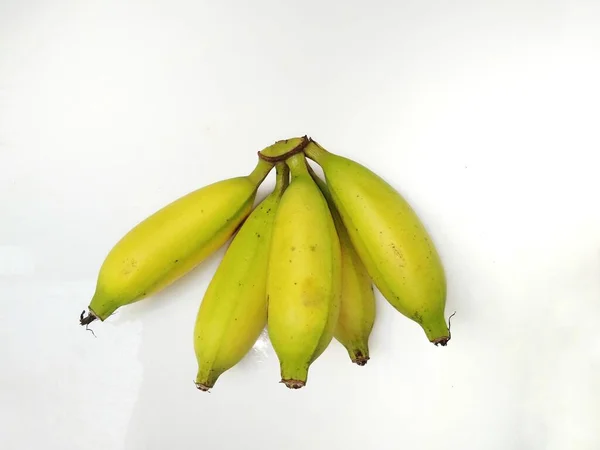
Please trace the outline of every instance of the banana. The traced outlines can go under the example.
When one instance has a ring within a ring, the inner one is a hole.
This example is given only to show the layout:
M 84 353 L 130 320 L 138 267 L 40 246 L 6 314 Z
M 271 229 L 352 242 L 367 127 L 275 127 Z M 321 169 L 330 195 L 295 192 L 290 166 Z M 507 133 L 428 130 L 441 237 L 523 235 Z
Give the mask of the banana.
M 290 172 L 284 162 L 277 164 L 277 180 L 274 191 L 262 201 L 250 215 L 232 241 L 207 289 L 198 312 L 194 333 L 194 346 L 199 368 L 195 385 L 201 390 L 206 391 L 213 387 L 219 376 L 239 362 L 250 349 L 267 323 L 267 311 L 266 284 L 270 245 L 274 219 L 280 199 L 288 184 Z
M 310 173 L 326 199 L 338 234 L 341 250 L 342 282 L 339 318 L 333 335 L 347 350 L 352 362 L 364 366 L 370 358 L 369 353 L 369 338 L 374 324 L 376 312 L 375 299 L 371 279 L 353 245 L 336 208 L 326 183 L 316 175 L 310 166 L 308 166 Z
M 339 313 L 341 281 L 341 262 L 340 247 L 334 224 L 325 199 L 308 172 L 304 156 L 301 152 L 286 160 L 292 174 L 290 184 L 282 198 L 276 215 L 271 245 L 267 286 L 268 310 L 268 333 L 280 362 L 282 382 L 289 388 L 297 389 L 305 385 L 310 365 L 317 359 L 330 343 Z
M 121 307 L 133 303 L 161 290 L 186 274 L 225 243 L 250 213 L 258 187 L 272 168 L 273 163 L 260 159 L 255 168 L 249 175 L 220 181 L 191 192 L 161 209 L 131 229 L 109 252 L 100 269 L 94 294 L 88 308 L 88 316 L 80 315 L 80 324 L 86 325 L 97 319 L 103 321 Z M 282 152 L 292 150 L 306 141 L 302 138 L 278 142 L 274 146 Z
M 305 154 L 322 167 L 330 192 L 354 246 L 376 286 L 387 300 L 400 312 L 420 325 L 430 341 L 445 346 L 451 337 L 444 315 L 446 296 L 446 277 L 439 255 L 428 233 L 415 212 L 404 198 L 385 181 L 369 169 L 354 161 L 327 151 L 312 140 L 304 149 Z

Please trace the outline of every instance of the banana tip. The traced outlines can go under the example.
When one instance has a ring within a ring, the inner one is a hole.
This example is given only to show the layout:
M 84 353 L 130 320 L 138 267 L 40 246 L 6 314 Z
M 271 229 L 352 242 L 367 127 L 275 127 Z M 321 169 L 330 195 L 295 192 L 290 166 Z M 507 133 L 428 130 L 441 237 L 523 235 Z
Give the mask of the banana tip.
M 300 380 L 290 379 L 282 379 L 280 383 L 284 383 L 289 389 L 297 389 L 301 388 L 305 386 L 305 382 Z
M 353 362 L 358 365 L 361 366 L 365 366 L 370 358 L 367 356 L 358 356 Z
M 209 392 L 210 386 L 208 386 L 204 384 L 196 382 L 195 384 L 198 390 L 202 391 L 203 392 Z
M 88 312 L 86 316 L 86 312 L 84 309 L 80 315 L 80 325 L 85 326 L 89 325 L 89 324 L 94 321 L 98 318 L 90 309 Z
M 432 340 L 431 342 L 435 345 L 437 346 L 440 345 L 445 347 L 450 339 L 450 336 L 444 336 Z

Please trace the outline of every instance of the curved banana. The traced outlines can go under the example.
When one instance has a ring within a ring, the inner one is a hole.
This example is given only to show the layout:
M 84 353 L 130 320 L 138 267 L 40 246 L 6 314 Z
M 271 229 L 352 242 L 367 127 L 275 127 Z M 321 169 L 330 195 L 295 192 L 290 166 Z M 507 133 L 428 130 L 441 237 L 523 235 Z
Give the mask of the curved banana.
M 291 183 L 283 195 L 276 216 L 273 232 L 267 283 L 268 307 L 268 330 L 270 339 L 280 361 L 282 382 L 289 388 L 300 388 L 306 384 L 309 367 L 330 343 L 338 317 L 341 282 L 341 261 L 339 241 L 326 201 L 308 172 L 304 156 L 301 152 L 287 160 L 292 176 Z
M 374 282 L 385 298 L 401 313 L 418 323 L 424 330 L 429 340 L 435 344 L 445 345 L 451 337 L 444 315 L 446 296 L 446 282 L 445 273 L 438 253 L 427 231 L 414 211 L 404 198 L 385 181 L 367 168 L 347 158 L 330 153 L 313 141 L 304 148 L 304 153 L 322 167 L 331 194 L 356 250 Z
M 89 306 L 89 315 L 80 317 L 80 323 L 85 326 L 96 319 L 105 320 L 119 308 L 140 300 L 162 289 L 187 273 L 224 244 L 246 218 L 251 211 L 258 187 L 272 168 L 272 163 L 260 159 L 251 174 L 217 182 L 194 191 L 167 205 L 134 227 L 110 250 L 100 269 L 94 295 Z M 303 139 L 291 139 L 274 145 L 290 150 L 302 143 Z
M 342 281 L 339 318 L 333 335 L 347 350 L 352 362 L 364 366 L 370 358 L 369 353 L 369 338 L 374 325 L 376 310 L 376 305 L 371 278 L 355 250 L 347 231 L 336 208 L 326 183 L 316 175 L 310 166 L 308 166 L 311 174 L 327 201 L 338 235 L 341 249 Z
M 219 376 L 239 362 L 250 349 L 267 323 L 267 309 L 266 284 L 270 245 L 274 219 L 280 199 L 288 184 L 290 172 L 284 162 L 277 165 L 277 180 L 274 191 L 262 201 L 250 215 L 232 241 L 207 289 L 198 312 L 194 333 L 194 346 L 199 368 L 196 380 L 197 389 L 205 391 L 213 387 Z

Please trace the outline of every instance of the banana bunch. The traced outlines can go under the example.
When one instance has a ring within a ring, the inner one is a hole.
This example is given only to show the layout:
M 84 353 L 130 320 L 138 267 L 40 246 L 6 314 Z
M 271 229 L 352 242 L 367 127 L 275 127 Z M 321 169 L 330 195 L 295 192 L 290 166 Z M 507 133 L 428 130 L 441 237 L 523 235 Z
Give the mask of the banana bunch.
M 369 339 L 376 317 L 374 285 L 395 309 L 421 326 L 430 342 L 444 347 L 450 339 L 450 331 L 445 319 L 446 279 L 439 255 L 426 229 L 406 200 L 383 179 L 357 162 L 330 152 L 305 136 L 280 141 L 258 152 L 258 163 L 250 174 L 217 182 L 194 191 L 167 205 L 131 229 L 109 252 L 100 268 L 95 291 L 87 311 L 80 315 L 80 325 L 87 325 L 97 319 L 104 321 L 119 308 L 141 300 L 161 290 L 189 272 L 228 241 L 229 245 L 205 293 L 197 313 L 193 336 L 198 368 L 195 384 L 199 390 L 210 390 L 222 374 L 237 364 L 248 353 L 265 327 L 280 363 L 281 381 L 290 389 L 305 387 L 310 366 L 326 349 L 334 338 L 346 348 L 352 362 L 362 366 L 369 360 Z M 254 208 L 257 190 L 274 166 L 277 172 L 274 190 Z M 326 180 L 320 179 L 308 162 L 309 158 L 321 167 Z

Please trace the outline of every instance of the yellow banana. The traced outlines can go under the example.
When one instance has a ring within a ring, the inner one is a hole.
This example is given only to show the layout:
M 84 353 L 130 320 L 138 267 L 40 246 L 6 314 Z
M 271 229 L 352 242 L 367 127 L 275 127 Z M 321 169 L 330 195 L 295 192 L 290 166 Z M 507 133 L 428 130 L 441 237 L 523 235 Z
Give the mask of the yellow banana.
M 289 388 L 299 388 L 305 385 L 309 368 L 330 343 L 338 317 L 341 282 L 341 261 L 339 241 L 326 201 L 308 172 L 304 156 L 301 152 L 286 160 L 292 175 L 290 184 L 283 195 L 276 216 L 273 232 L 267 281 L 268 309 L 268 330 L 270 339 L 280 361 L 282 382 Z
M 134 227 L 112 248 L 100 268 L 95 293 L 90 303 L 88 317 L 80 316 L 80 324 L 86 325 L 96 319 L 105 320 L 120 307 L 140 300 L 162 289 L 187 273 L 224 244 L 246 218 L 251 211 L 258 187 L 272 168 L 273 164 L 261 159 L 250 175 L 220 181 L 191 192 L 161 209 Z M 288 151 L 305 142 L 303 138 L 278 142 L 274 146 Z
M 280 199 L 288 184 L 290 172 L 284 162 L 277 164 L 277 180 L 274 191 L 262 201 L 250 215 L 232 241 L 207 289 L 198 312 L 194 334 L 194 346 L 199 368 L 196 380 L 196 384 L 199 389 L 205 391 L 213 387 L 219 376 L 239 362 L 250 349 L 267 323 L 267 309 L 266 284 L 270 245 L 274 219 Z
M 304 149 L 305 154 L 322 166 L 330 192 L 356 250 L 374 282 L 385 298 L 400 312 L 421 325 L 430 341 L 437 345 L 445 345 L 451 337 L 444 315 L 446 296 L 446 282 L 445 273 L 438 253 L 427 231 L 414 211 L 404 198 L 385 181 L 367 168 L 347 158 L 328 152 L 312 140 Z
M 339 316 L 333 336 L 347 349 L 352 362 L 364 366 L 370 358 L 369 353 L 369 338 L 374 324 L 376 312 L 375 301 L 371 278 L 355 250 L 347 231 L 336 208 L 326 183 L 314 173 L 313 169 L 308 166 L 311 174 L 327 201 L 338 234 L 341 251 L 342 281 L 340 307 Z

